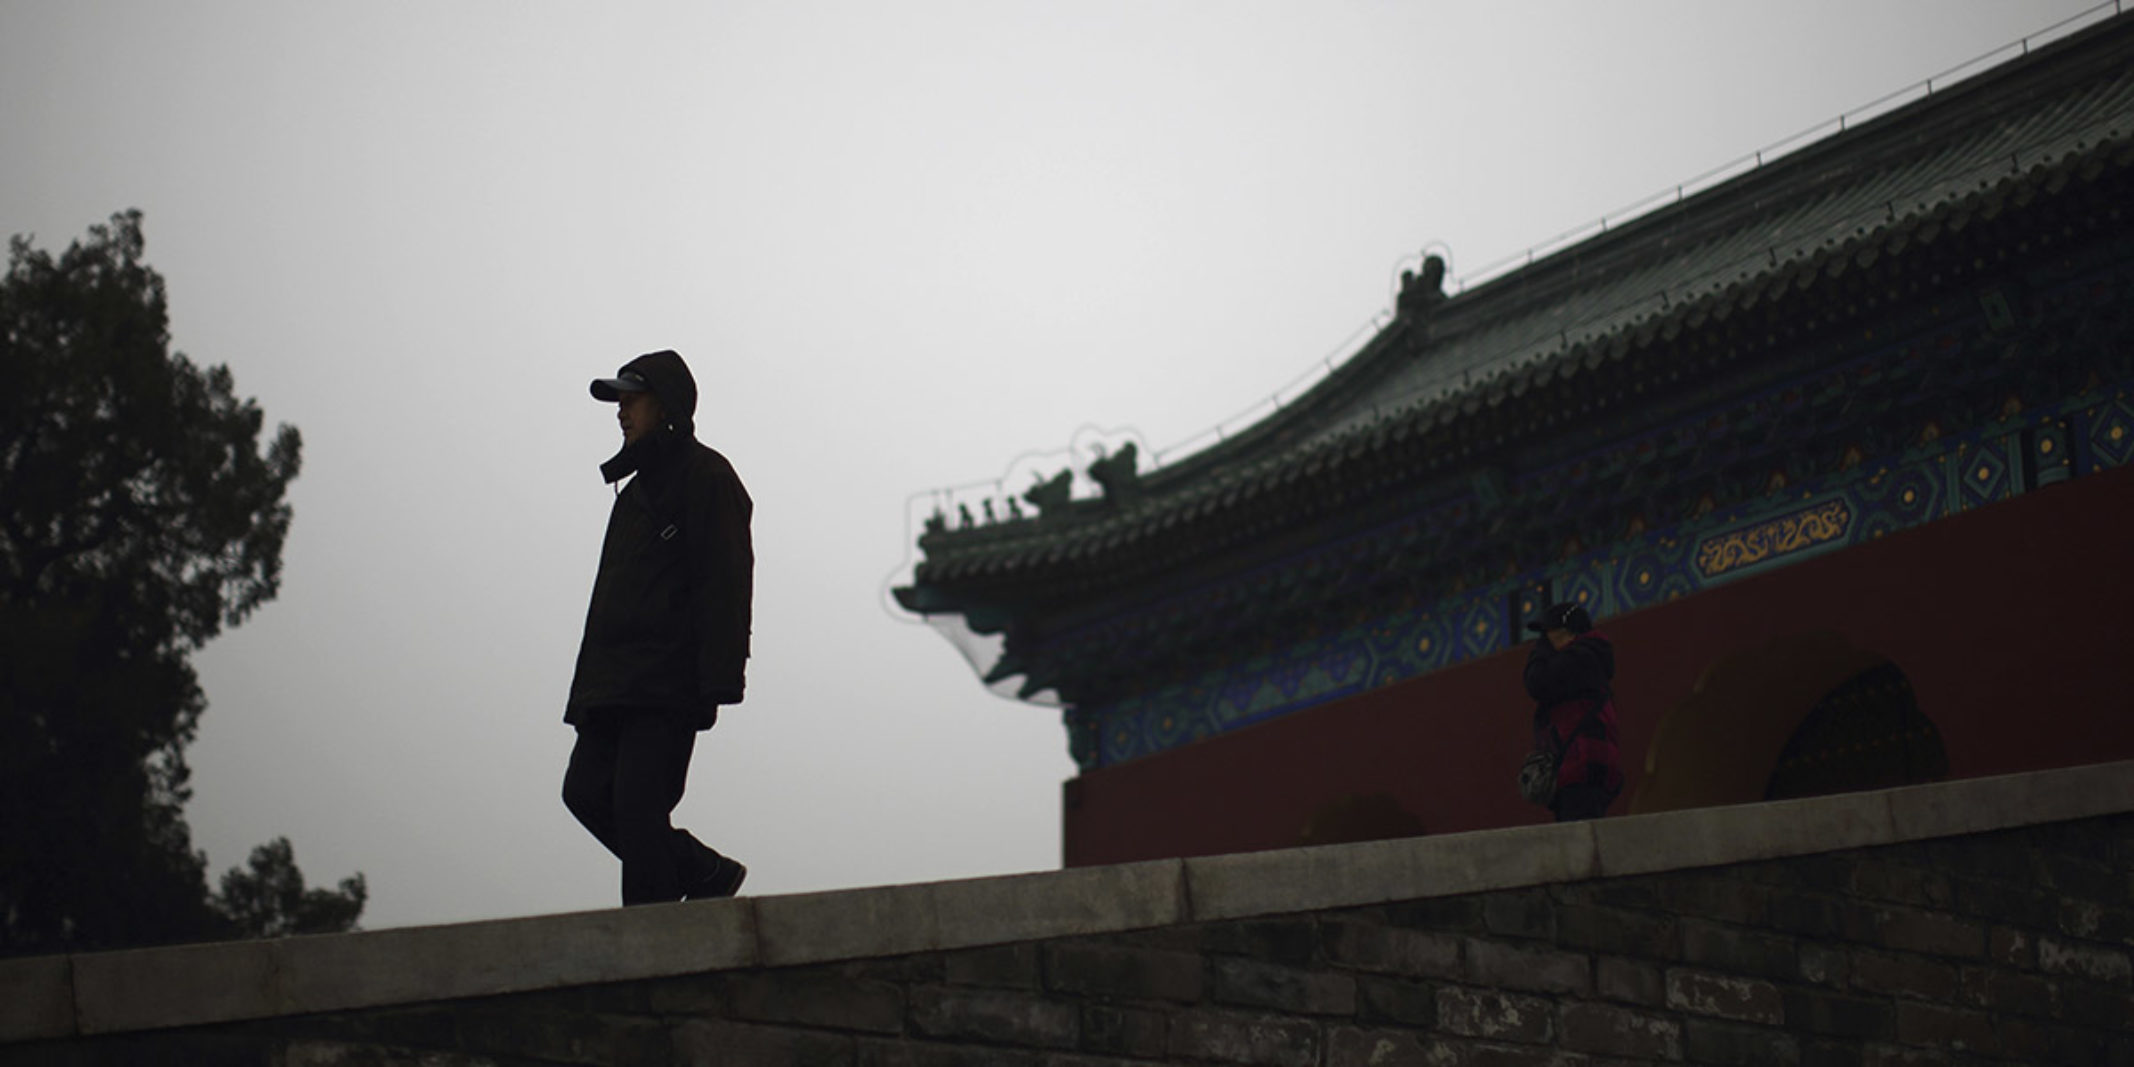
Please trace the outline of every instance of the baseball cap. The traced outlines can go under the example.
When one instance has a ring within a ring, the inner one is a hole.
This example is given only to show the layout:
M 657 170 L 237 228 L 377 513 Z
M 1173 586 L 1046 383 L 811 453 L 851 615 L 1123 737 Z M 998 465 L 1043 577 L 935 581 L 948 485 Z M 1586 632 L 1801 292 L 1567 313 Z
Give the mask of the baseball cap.
M 618 402 L 621 394 L 652 391 L 652 386 L 642 374 L 635 370 L 625 369 L 614 378 L 594 379 L 590 385 L 591 396 L 601 401 Z
M 1559 602 L 1546 607 L 1532 620 L 1525 625 L 1527 630 L 1537 632 L 1544 632 L 1556 629 L 1564 629 L 1574 633 L 1583 633 L 1592 629 L 1591 617 L 1584 608 L 1575 602 Z

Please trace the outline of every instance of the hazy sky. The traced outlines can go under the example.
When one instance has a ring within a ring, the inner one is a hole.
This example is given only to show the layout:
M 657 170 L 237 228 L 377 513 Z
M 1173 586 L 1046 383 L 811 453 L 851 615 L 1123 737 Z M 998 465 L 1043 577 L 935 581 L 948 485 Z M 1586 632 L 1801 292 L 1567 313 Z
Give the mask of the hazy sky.
M 612 408 L 589 399 L 585 382 L 652 348 L 682 351 L 700 381 L 699 436 L 731 457 L 756 500 L 757 606 L 748 702 L 702 739 L 677 822 L 750 865 L 754 894 L 1043 869 L 1058 864 L 1058 784 L 1072 773 L 1057 712 L 989 696 L 948 642 L 884 609 L 885 581 L 908 572 L 911 494 L 1025 471 L 1057 468 L 1081 426 L 1131 431 L 1156 449 L 1193 438 L 1305 374 L 1390 303 L 1398 265 L 1438 241 L 1462 275 L 2092 7 L 2089 0 L 1692 2 L 635 4 L 0 2 L 0 229 L 57 250 L 118 209 L 143 209 L 150 262 L 168 278 L 175 348 L 233 370 L 239 391 L 306 439 L 280 598 L 196 657 L 211 705 L 195 747 L 191 827 L 218 872 L 273 835 L 289 835 L 312 882 L 366 872 L 372 927 L 609 906 L 619 871 L 557 799 L 572 732 L 559 720 L 611 495 L 595 469 L 620 444 Z

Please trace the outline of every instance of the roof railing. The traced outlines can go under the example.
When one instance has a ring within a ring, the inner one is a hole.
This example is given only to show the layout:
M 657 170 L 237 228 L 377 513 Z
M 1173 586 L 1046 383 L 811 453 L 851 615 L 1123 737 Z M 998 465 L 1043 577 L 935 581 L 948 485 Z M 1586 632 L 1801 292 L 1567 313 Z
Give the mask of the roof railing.
M 1454 279 L 1454 294 L 1522 268 L 1587 236 L 1605 232 L 1742 174 L 1758 169 L 1792 151 L 1914 101 L 2000 64 L 2010 51 L 2026 57 L 2034 43 L 2048 43 L 2104 19 L 2098 15 L 2109 8 L 2114 16 L 2122 13 L 2123 0 L 2105 1 L 2024 37 L 1991 50 L 1786 137 L 1635 202 Z

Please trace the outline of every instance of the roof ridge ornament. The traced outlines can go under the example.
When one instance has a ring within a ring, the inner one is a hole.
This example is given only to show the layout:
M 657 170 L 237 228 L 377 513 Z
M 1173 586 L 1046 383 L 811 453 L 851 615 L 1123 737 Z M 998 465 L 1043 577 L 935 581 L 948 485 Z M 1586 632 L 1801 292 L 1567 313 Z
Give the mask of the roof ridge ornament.
M 1445 299 L 1443 284 L 1446 271 L 1445 259 L 1435 254 L 1425 256 L 1420 272 L 1404 270 L 1401 275 L 1401 287 L 1396 302 L 1396 310 L 1399 318 L 1407 322 L 1420 317 Z
M 1103 454 L 1099 445 L 1099 458 L 1086 469 L 1089 476 L 1101 486 L 1106 502 L 1123 505 L 1138 496 L 1141 490 L 1137 466 L 1138 450 L 1135 442 L 1127 441 L 1118 451 L 1107 456 Z
M 1072 486 L 1072 468 L 1063 468 L 1049 480 L 1036 475 L 1038 480 L 1021 497 L 1038 509 L 1040 519 L 1048 519 L 1063 514 L 1070 502 Z

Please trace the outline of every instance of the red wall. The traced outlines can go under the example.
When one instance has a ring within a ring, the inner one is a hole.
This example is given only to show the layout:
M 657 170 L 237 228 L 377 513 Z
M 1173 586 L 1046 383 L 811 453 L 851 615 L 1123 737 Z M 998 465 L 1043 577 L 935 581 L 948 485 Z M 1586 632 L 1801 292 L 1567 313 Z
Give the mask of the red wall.
M 2134 466 L 2086 477 L 1661 605 L 1605 620 L 1601 628 L 1616 645 L 1618 702 L 1627 786 L 1613 813 L 1626 811 L 1644 776 L 1646 754 L 1664 715 L 1686 700 L 1709 665 L 1777 640 L 1824 629 L 1894 661 L 1911 680 L 1920 707 L 1941 731 L 1953 777 L 1971 777 L 2134 757 Z M 1521 688 L 1522 647 L 1080 777 L 1065 783 L 1064 862 L 1071 866 L 1296 846 L 1313 814 L 1344 798 L 1383 792 L 1435 834 L 1543 821 L 1548 814 L 1519 800 L 1511 780 L 1529 742 L 1530 705 Z

